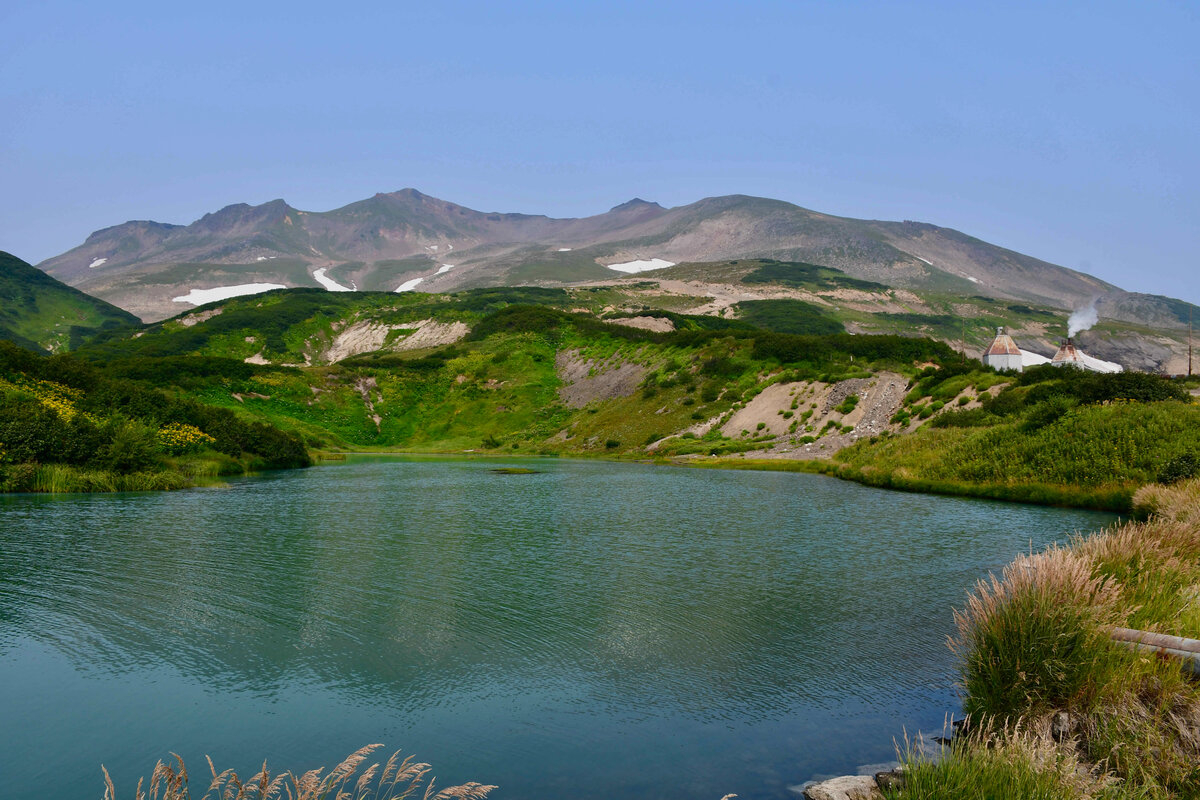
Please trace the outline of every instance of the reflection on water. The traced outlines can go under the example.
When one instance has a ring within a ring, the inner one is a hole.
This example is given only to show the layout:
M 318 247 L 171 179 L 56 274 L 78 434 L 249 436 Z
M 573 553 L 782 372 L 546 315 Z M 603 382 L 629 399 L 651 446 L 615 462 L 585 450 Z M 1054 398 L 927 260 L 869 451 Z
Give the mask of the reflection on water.
M 330 764 L 362 744 L 379 740 L 417 752 L 451 782 L 473 779 L 502 784 L 496 798 L 604 797 L 790 797 L 787 787 L 813 775 L 889 758 L 901 727 L 936 726 L 955 705 L 949 652 L 950 609 L 974 579 L 1028 548 L 1107 522 L 1107 515 L 884 492 L 809 475 L 688 470 L 602 463 L 539 461 L 537 475 L 496 475 L 491 461 L 369 460 L 239 482 L 231 488 L 153 495 L 0 498 L 0 705 L 9 721 L 0 740 L 0 796 L 78 796 L 96 791 L 99 762 L 127 780 L 171 749 L 200 764 L 204 753 L 248 771 L 264 755 L 283 768 Z

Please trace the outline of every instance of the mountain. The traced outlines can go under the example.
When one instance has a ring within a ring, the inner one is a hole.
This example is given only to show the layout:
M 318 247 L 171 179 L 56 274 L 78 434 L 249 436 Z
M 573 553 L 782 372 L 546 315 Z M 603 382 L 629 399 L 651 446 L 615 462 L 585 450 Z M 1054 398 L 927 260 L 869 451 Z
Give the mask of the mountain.
M 740 195 L 716 197 L 669 209 L 637 198 L 592 217 L 563 220 L 540 215 L 480 212 L 409 189 L 382 194 L 327 212 L 301 211 L 278 199 L 256 206 L 233 204 L 185 226 L 139 221 L 96 231 L 80 246 L 38 265 L 49 274 L 150 320 L 165 319 L 191 306 L 175 299 L 193 290 L 250 284 L 393 291 L 402 286 L 427 291 L 520 284 L 560 285 L 625 278 L 627 273 L 670 264 L 752 258 L 810 262 L 840 269 L 851 276 L 893 287 L 967 297 L 974 295 L 1069 309 L 1097 299 L 1101 317 L 1157 327 L 1180 327 L 1186 320 L 1168 298 L 1131 294 L 1097 278 L 984 242 L 957 231 L 925 223 L 861 220 L 824 214 L 781 201 Z
M 57 352 L 72 348 L 85 338 L 101 330 L 141 324 L 139 320 L 130 313 L 64 284 L 11 254 L 0 251 L 0 338 L 37 351 Z

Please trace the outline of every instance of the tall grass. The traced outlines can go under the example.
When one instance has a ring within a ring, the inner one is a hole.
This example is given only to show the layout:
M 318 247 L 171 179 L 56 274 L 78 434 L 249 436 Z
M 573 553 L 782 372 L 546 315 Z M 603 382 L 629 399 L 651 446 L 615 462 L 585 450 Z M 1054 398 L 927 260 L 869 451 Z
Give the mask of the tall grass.
M 1004 568 L 1002 576 L 979 582 L 964 611 L 954 612 L 959 635 L 950 644 L 962 661 L 963 686 L 966 692 L 964 711 L 973 718 L 996 716 L 1007 722 L 1012 717 L 1080 703 L 1090 703 L 1097 688 L 1091 678 L 1104 669 L 1101 665 L 1113 651 L 1099 630 L 1098 620 L 1110 618 L 1119 594 L 1111 583 L 1093 575 L 1090 563 L 1070 550 L 1053 548 L 1041 554 L 1021 558 Z
M 1110 776 L 1096 775 L 1082 766 L 1074 753 L 1056 746 L 1043 721 L 1034 731 L 1023 725 L 992 727 L 970 742 L 958 742 L 939 760 L 931 759 L 922 751 L 908 747 L 900 753 L 904 769 L 901 785 L 883 788 L 883 793 L 887 800 L 1082 800 L 1105 795 L 1114 782 Z
M 180 472 L 169 470 L 159 470 L 147 472 L 121 473 L 108 470 L 89 469 L 59 464 L 39 465 L 34 474 L 32 484 L 27 490 L 37 492 L 107 492 L 171 490 L 185 488 L 198 482 Z
M 964 609 L 956 613 L 957 631 L 951 645 L 960 658 L 965 711 L 975 720 L 994 719 L 1003 724 L 1033 720 L 1058 719 L 1059 751 L 1072 754 L 1120 782 L 1106 797 L 1200 797 L 1200 687 L 1186 679 L 1179 664 L 1120 647 L 1107 636 L 1107 626 L 1116 625 L 1200 638 L 1200 479 L 1168 487 L 1148 487 L 1137 493 L 1135 502 L 1152 515 L 1146 521 L 1132 522 L 1013 562 L 1000 574 L 978 584 Z M 971 758 L 991 759 L 986 744 Z
M 363 768 L 372 753 L 383 745 L 373 743 L 351 754 L 327 774 L 320 768 L 297 775 L 292 772 L 271 774 L 265 761 L 258 772 L 244 781 L 231 768 L 218 772 L 210 758 L 208 764 L 212 779 L 199 800 L 268 800 L 272 798 L 294 800 L 398 800 L 414 796 L 427 800 L 483 800 L 496 786 L 469 783 L 436 790 L 429 764 L 418 762 L 411 756 L 401 759 L 398 750 L 383 764 L 377 762 Z M 188 771 L 182 757 L 172 753 L 175 764 L 158 761 L 148 780 L 139 779 L 134 796 L 135 800 L 191 800 Z M 107 769 L 102 766 L 105 786 L 102 800 L 116 800 L 117 793 Z

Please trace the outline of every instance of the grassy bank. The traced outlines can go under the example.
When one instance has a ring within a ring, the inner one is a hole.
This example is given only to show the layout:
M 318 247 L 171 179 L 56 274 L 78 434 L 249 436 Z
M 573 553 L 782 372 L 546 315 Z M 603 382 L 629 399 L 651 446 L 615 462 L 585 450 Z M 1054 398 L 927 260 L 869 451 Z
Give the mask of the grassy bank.
M 1035 483 L 1000 483 L 939 480 L 917 477 L 903 470 L 888 470 L 868 464 L 860 468 L 830 460 L 802 460 L 714 458 L 675 462 L 698 468 L 799 472 L 828 475 L 874 487 L 903 491 L 1055 506 L 1085 508 L 1123 513 L 1131 512 L 1134 488 L 1130 486 L 1101 488 Z
M 889 790 L 890 798 L 1044 797 L 1049 798 L 1188 798 L 1200 795 L 1200 686 L 1186 678 L 1178 663 L 1119 646 L 1106 633 L 1110 625 L 1196 638 L 1200 633 L 1200 479 L 1167 486 L 1153 485 L 1138 491 L 1134 503 L 1149 515 L 1145 521 L 1131 522 L 1013 562 L 999 575 L 979 583 L 964 609 L 956 614 L 958 632 L 952 644 L 960 658 L 965 710 L 974 724 L 946 760 L 937 764 L 910 758 L 908 782 L 903 789 Z M 1013 794 L 1013 787 L 1030 787 L 1027 794 Z

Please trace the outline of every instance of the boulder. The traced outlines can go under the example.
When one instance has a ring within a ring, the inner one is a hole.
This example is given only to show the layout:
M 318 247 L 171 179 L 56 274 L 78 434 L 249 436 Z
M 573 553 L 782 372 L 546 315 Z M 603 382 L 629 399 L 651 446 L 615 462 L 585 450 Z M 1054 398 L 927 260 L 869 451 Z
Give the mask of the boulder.
M 872 776 L 844 776 L 809 785 L 804 791 L 804 796 L 809 800 L 883 800 L 883 796 L 879 790 L 875 780 Z

